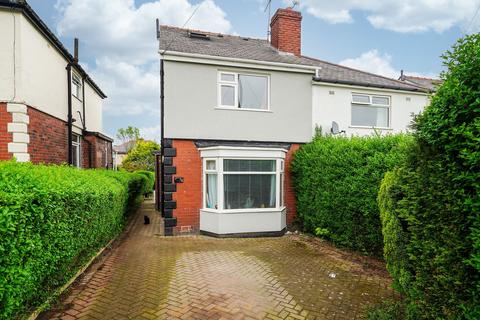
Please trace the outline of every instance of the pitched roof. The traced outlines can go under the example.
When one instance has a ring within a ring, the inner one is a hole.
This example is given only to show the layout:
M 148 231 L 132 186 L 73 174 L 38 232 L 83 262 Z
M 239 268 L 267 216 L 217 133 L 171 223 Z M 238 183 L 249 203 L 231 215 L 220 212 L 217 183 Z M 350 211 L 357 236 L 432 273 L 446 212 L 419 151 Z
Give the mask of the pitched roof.
M 185 53 L 260 61 L 282 63 L 295 65 L 310 66 L 320 68 L 318 77 L 313 77 L 315 81 L 391 89 L 413 91 L 426 91 L 422 87 L 410 84 L 397 80 L 350 68 L 321 60 L 305 56 L 297 56 L 279 51 L 270 44 L 268 40 L 250 38 L 200 31 L 196 31 L 207 35 L 209 39 L 204 39 L 188 36 L 191 30 L 167 26 L 161 26 L 160 31 L 160 52 L 165 50 Z
M 442 84 L 443 81 L 439 79 L 435 79 L 423 77 L 411 76 L 403 75 L 398 79 L 407 83 L 408 83 L 419 86 L 428 90 L 429 91 L 434 92 L 437 90 L 438 86 Z
M 55 47 L 65 58 L 68 62 L 82 73 L 85 77 L 86 82 L 90 84 L 95 91 L 103 98 L 108 98 L 105 94 L 99 87 L 90 77 L 82 67 L 78 63 L 74 61 L 74 58 L 69 52 L 58 38 L 54 34 L 43 21 L 36 13 L 28 4 L 25 0 L 0 0 L 0 8 L 7 8 L 21 12 L 36 26 L 39 30 Z

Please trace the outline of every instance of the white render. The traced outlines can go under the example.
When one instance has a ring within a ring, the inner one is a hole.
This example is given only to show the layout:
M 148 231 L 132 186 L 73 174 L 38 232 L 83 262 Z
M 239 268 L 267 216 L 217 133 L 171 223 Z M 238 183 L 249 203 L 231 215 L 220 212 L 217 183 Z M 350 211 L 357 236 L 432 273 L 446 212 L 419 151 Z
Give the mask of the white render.
M 279 211 L 274 210 L 266 212 L 231 213 L 220 213 L 204 210 L 200 210 L 200 230 L 220 235 L 262 232 L 278 232 L 284 230 L 286 227 L 286 214 L 285 209 Z
M 375 130 L 370 127 L 351 126 L 351 117 L 352 93 L 362 93 L 370 95 L 389 96 L 391 101 L 390 114 L 390 127 L 378 129 L 376 131 L 384 134 L 393 133 L 407 132 L 414 115 L 418 115 L 429 102 L 429 97 L 426 93 L 381 89 L 366 87 L 340 85 L 324 83 L 313 83 L 312 88 L 312 131 L 317 126 L 321 127 L 324 133 L 330 133 L 333 121 L 338 122 L 340 130 L 345 130 L 347 136 L 354 135 L 364 136 L 374 134 Z
M 311 123 L 312 86 L 311 82 L 314 71 L 299 70 L 302 72 L 295 72 L 272 70 L 266 70 L 259 65 L 246 65 L 242 68 L 239 63 L 234 67 L 229 67 L 210 61 L 197 60 L 189 63 L 168 60 L 164 62 L 165 66 L 165 137 L 177 139 L 207 139 L 291 142 L 303 143 L 308 141 L 312 138 Z M 219 71 L 266 75 L 270 77 L 270 110 L 233 109 L 219 108 L 217 96 L 217 84 Z
M 4 9 L 0 9 L 0 102 L 17 103 L 23 108 L 32 107 L 67 122 L 68 88 L 67 72 L 66 67 L 68 63 L 67 59 L 56 49 L 54 44 L 43 35 L 22 13 Z M 90 131 L 102 132 L 102 97 L 86 82 L 84 83 L 85 99 L 86 128 Z M 84 119 L 82 97 L 78 99 L 72 96 L 72 113 L 75 120 L 73 124 L 74 131 L 81 132 L 82 122 L 77 111 L 79 111 Z M 7 111 L 15 112 L 13 109 Z

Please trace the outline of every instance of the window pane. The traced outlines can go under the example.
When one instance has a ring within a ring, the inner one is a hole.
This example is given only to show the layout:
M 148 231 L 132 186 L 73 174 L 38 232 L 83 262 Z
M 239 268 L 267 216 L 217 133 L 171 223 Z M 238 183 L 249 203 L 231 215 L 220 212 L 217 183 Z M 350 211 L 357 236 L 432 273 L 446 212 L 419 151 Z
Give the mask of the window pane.
M 225 209 L 237 209 L 260 208 L 274 208 L 276 199 L 276 178 L 274 174 L 251 175 L 245 174 L 224 174 L 224 193 Z
M 355 103 L 370 103 L 370 97 L 367 95 L 361 95 L 353 94 L 352 97 L 352 101 Z
M 215 174 L 207 174 L 206 177 L 206 207 L 209 208 L 214 209 L 218 209 L 217 194 L 217 175 Z
M 224 171 L 229 172 L 276 172 L 275 165 L 275 160 L 246 160 L 228 159 L 224 159 Z
M 207 160 L 206 163 L 206 170 L 216 170 L 216 161 L 214 160 Z
M 282 172 L 280 175 L 280 206 L 284 206 L 284 175 Z
M 235 87 L 222 85 L 221 88 L 221 105 L 226 106 L 235 106 Z
M 372 104 L 381 105 L 389 105 L 389 98 L 387 97 L 372 97 Z
M 389 127 L 389 122 L 388 120 L 389 116 L 389 109 L 387 108 L 376 107 L 364 106 L 358 106 L 352 105 L 352 125 L 366 126 L 377 127 Z
M 268 82 L 267 77 L 261 76 L 239 75 L 239 102 L 240 108 L 267 109 L 267 97 L 268 93 L 267 84 Z
M 79 146 L 77 145 L 72 145 L 72 165 L 76 167 L 79 167 Z
M 221 81 L 235 82 L 235 75 L 233 74 L 226 74 L 222 73 L 221 76 Z

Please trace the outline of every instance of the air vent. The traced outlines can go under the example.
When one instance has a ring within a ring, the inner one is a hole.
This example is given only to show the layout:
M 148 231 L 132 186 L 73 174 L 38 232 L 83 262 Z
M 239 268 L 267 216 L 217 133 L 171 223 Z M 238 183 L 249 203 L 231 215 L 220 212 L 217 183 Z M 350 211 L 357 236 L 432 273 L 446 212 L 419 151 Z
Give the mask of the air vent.
M 192 38 L 207 40 L 210 40 L 209 34 L 208 36 L 206 33 L 194 32 L 189 32 L 189 37 Z

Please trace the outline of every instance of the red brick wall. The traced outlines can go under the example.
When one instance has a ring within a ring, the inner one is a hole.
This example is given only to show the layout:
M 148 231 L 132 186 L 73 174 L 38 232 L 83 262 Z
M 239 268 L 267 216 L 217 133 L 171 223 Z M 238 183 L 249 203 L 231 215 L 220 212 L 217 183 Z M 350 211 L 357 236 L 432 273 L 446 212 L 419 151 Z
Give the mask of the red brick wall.
M 177 207 L 174 211 L 174 215 L 177 219 L 177 228 L 179 231 L 181 226 L 191 226 L 195 230 L 199 230 L 199 211 L 202 206 L 202 164 L 199 152 L 193 141 L 185 140 L 173 140 L 173 148 L 176 148 L 177 155 L 173 159 L 173 164 L 176 168 L 176 176 L 184 177 L 184 183 L 177 183 L 177 191 L 173 194 L 173 198 L 177 203 Z
M 293 154 L 299 149 L 300 145 L 298 144 L 292 144 L 292 145 L 286 156 L 285 161 L 285 169 L 284 167 L 285 175 L 285 183 L 284 187 L 285 193 L 284 197 L 285 201 L 285 205 L 287 209 L 287 225 L 291 225 L 296 217 L 296 203 L 295 194 L 292 182 L 291 176 L 291 172 L 290 168 L 291 166 L 291 162 L 293 158 Z
M 12 117 L 11 113 L 7 112 L 7 103 L 0 103 L 0 160 L 7 160 L 12 158 L 12 154 L 8 153 L 8 143 L 12 142 L 13 138 L 13 135 L 7 131 L 8 123 L 12 122 Z
M 82 145 L 82 164 L 84 168 L 105 168 L 108 163 L 108 168 L 112 168 L 113 164 L 112 153 L 112 147 L 111 142 L 102 139 L 94 135 L 89 135 L 84 137 Z
M 34 108 L 28 107 L 27 113 L 30 119 L 30 122 L 28 126 L 28 132 L 30 136 L 30 142 L 28 146 L 28 150 L 32 163 L 48 163 L 59 164 L 68 162 L 67 139 L 67 123 L 50 115 L 44 113 Z
M 177 155 L 173 159 L 173 164 L 176 168 L 176 177 L 184 177 L 184 183 L 177 183 L 177 191 L 173 194 L 173 198 L 177 203 L 177 209 L 174 210 L 174 215 L 177 219 L 177 230 L 180 230 L 182 226 L 191 226 L 195 230 L 199 230 L 199 212 L 202 206 L 202 163 L 200 154 L 193 141 L 187 140 L 173 140 L 173 148 L 176 148 Z M 293 144 L 286 156 L 285 163 L 285 183 L 284 187 L 285 193 L 285 204 L 287 208 L 287 224 L 291 225 L 296 216 L 296 206 L 294 190 L 291 182 L 290 169 L 290 165 L 293 154 L 299 148 L 299 144 Z
M 271 45 L 283 52 L 289 52 L 299 56 L 301 55 L 301 23 L 302 17 L 300 12 L 289 9 L 278 9 L 273 17 L 270 25 L 271 27 Z

